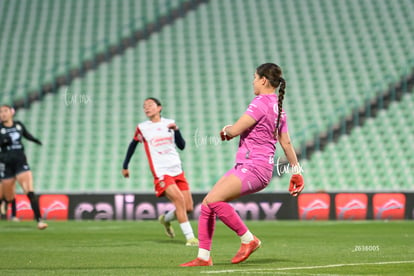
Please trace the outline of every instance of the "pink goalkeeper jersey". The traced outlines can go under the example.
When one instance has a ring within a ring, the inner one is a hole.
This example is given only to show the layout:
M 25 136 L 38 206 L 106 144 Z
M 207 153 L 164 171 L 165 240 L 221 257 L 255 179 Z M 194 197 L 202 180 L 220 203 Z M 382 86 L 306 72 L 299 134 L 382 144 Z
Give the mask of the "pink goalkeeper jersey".
M 278 96 L 274 94 L 256 96 L 249 105 L 245 113 L 255 119 L 257 123 L 240 135 L 239 147 L 236 156 L 236 163 L 251 163 L 261 165 L 273 169 L 274 156 L 277 140 L 274 134 L 276 127 L 278 112 Z M 279 133 L 288 132 L 287 119 L 286 113 L 282 109 L 282 112 L 279 124 Z
M 149 120 L 138 124 L 134 137 L 134 140 L 144 143 L 145 150 L 148 160 L 150 168 L 154 178 L 163 179 L 163 175 L 176 176 L 183 172 L 179 155 L 176 149 L 173 130 L 168 129 L 168 125 L 175 122 L 174 120 L 163 118 L 161 118 L 161 121 L 155 123 Z

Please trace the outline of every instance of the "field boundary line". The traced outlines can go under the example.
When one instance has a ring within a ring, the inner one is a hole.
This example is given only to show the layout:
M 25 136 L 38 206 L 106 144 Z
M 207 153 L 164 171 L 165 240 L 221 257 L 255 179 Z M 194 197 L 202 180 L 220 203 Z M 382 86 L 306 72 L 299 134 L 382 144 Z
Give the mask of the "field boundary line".
M 399 264 L 414 263 L 414 260 L 408 260 L 406 261 L 393 261 L 383 262 L 361 263 L 351 263 L 333 264 L 313 266 L 295 267 L 289 267 L 262 269 L 230 269 L 226 270 L 208 271 L 201 271 L 200 273 L 210 274 L 223 273 L 237 273 L 241 272 L 246 273 L 253 272 L 257 272 L 262 271 L 260 272 L 269 271 L 276 271 L 297 270 L 316 269 L 321 268 L 325 268 L 344 267 L 349 266 L 372 265 L 378 265 Z

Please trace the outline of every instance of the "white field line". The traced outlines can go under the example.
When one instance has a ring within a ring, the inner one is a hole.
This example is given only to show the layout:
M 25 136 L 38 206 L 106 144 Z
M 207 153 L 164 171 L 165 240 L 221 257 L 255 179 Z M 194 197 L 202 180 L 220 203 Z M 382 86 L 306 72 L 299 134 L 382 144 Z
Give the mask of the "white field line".
M 325 268 L 343 267 L 350 266 L 355 266 L 376 265 L 380 265 L 399 264 L 414 263 L 414 259 L 409 261 L 394 261 L 384 262 L 362 263 L 356 263 L 336 264 L 332 264 L 315 266 L 297 267 L 284 267 L 280 268 L 258 269 L 231 269 L 227 270 L 207 271 L 201 271 L 200 273 L 210 274 L 225 273 L 238 273 L 242 272 L 245 273 L 262 272 L 269 271 L 267 272 L 275 271 L 298 270 L 314 269 Z

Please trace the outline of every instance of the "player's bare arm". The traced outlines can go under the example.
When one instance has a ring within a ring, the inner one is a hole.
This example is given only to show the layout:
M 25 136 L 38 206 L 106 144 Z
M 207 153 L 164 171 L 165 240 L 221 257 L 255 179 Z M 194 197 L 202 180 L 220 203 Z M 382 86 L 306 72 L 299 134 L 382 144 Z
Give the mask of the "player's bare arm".
M 238 136 L 249 128 L 256 124 L 256 120 L 254 119 L 250 116 L 246 114 L 243 114 L 234 125 L 228 126 L 226 126 L 223 130 L 229 138 L 232 138 Z
M 298 162 L 296 154 L 293 146 L 291 143 L 290 137 L 288 132 L 283 132 L 279 135 L 278 139 L 281 146 L 288 160 L 292 167 L 298 165 Z

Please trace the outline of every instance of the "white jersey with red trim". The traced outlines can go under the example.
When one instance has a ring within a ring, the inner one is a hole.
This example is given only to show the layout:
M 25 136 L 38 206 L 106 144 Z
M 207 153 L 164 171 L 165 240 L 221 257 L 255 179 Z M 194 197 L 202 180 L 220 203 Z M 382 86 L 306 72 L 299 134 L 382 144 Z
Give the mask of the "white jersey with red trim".
M 181 161 L 175 145 L 174 130 L 169 129 L 167 126 L 175 121 L 171 119 L 161 118 L 161 122 L 146 121 L 138 124 L 134 137 L 134 140 L 144 143 L 144 145 L 150 168 L 154 178 L 163 179 L 164 175 L 176 176 L 182 173 Z

